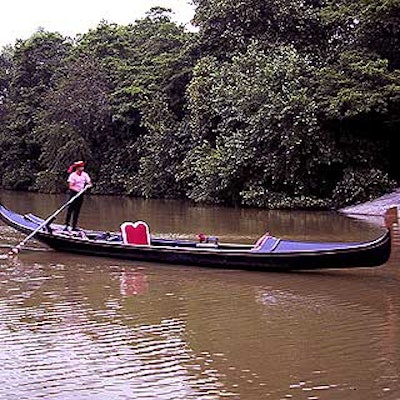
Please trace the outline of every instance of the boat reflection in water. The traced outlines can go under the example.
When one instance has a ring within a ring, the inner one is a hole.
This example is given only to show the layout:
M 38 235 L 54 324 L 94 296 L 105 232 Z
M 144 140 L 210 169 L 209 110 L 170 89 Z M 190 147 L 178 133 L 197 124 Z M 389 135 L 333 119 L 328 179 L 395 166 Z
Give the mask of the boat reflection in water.
M 328 270 L 290 273 L 263 273 L 134 262 L 51 251 L 23 251 L 12 265 L 0 259 L 0 364 L 0 399 L 102 400 L 107 399 L 217 400 L 226 399 L 299 399 L 348 400 L 375 399 L 398 400 L 400 391 L 400 268 L 400 245 L 398 225 L 392 229 L 393 250 L 388 262 L 381 268 L 332 271 Z M 240 217 L 235 209 L 186 209 L 177 217 L 179 209 L 170 210 L 160 201 L 146 211 L 144 202 L 125 201 L 143 208 L 120 211 L 119 203 L 110 210 L 110 202 L 102 198 L 88 198 L 88 204 L 100 204 L 101 217 L 89 207 L 90 215 L 82 216 L 83 225 L 94 227 L 100 218 L 105 230 L 129 216 L 142 216 L 144 210 L 155 232 L 175 232 L 180 226 L 183 237 L 203 231 L 240 241 L 247 236 L 252 244 L 267 224 L 272 234 L 290 235 L 289 239 L 368 241 L 378 235 L 382 227 L 332 214 L 283 213 L 278 215 L 242 210 Z M 0 223 L 1 242 L 14 245 L 23 237 Z M 7 193 L 11 205 L 21 198 L 20 211 L 30 209 L 34 195 Z M 57 197 L 56 202 L 36 211 L 39 215 L 46 215 L 59 204 Z M 44 197 L 38 197 L 37 206 L 44 207 Z
M 12 264 L 1 266 L 0 312 L 3 322 L 0 326 L 0 361 L 8 367 L 0 372 L 1 381 L 5 383 L 0 388 L 0 399 L 22 398 L 93 399 L 131 398 L 140 399 L 203 399 L 218 398 L 220 394 L 235 395 L 226 389 L 220 378 L 219 371 L 211 366 L 213 362 L 206 353 L 199 354 L 190 342 L 186 318 L 176 311 L 168 313 L 169 306 L 165 299 L 173 299 L 173 292 L 159 293 L 149 297 L 147 276 L 133 266 L 99 264 L 79 266 L 71 259 L 71 265 L 64 264 L 50 265 L 29 263 L 23 256 L 12 260 Z M 140 301 L 137 296 L 146 297 Z
M 127 297 L 141 295 L 147 293 L 148 289 L 148 284 L 146 276 L 142 273 L 138 271 L 133 271 L 129 268 L 125 268 L 121 274 L 120 279 L 120 294 Z
M 373 270 L 340 272 L 335 271 L 300 274 L 296 280 L 285 281 L 278 277 L 272 276 L 269 285 L 255 289 L 255 299 L 263 314 L 263 320 L 268 341 L 254 341 L 255 351 L 264 351 L 267 363 L 276 367 L 276 379 L 284 382 L 285 376 L 278 371 L 291 371 L 291 379 L 287 396 L 301 399 L 306 393 L 309 398 L 340 398 L 378 398 L 397 399 L 400 388 L 399 370 L 400 350 L 399 344 L 400 321 L 400 306 L 398 286 L 400 279 L 400 272 L 397 268 L 400 263 L 400 234 L 398 222 L 392 223 L 392 235 L 393 249 L 388 267 L 382 275 Z M 362 392 L 361 387 L 372 394 L 365 397 L 356 395 L 356 388 Z M 285 394 L 281 392 L 279 398 L 284 398 Z M 363 367 L 359 368 L 361 360 Z

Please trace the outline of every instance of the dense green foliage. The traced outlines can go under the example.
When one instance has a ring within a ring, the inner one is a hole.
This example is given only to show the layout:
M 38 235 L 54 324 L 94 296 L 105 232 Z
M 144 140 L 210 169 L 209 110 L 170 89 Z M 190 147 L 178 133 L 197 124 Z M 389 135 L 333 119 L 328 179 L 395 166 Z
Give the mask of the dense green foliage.
M 102 22 L 95 28 L 71 41 L 56 33 L 39 31 L 30 38 L 3 49 L 0 56 L 0 183 L 3 188 L 49 192 L 64 191 L 67 165 L 78 159 L 87 160 L 97 193 L 166 198 L 187 198 L 194 201 L 274 208 L 316 208 L 335 207 L 370 199 L 393 189 L 400 179 L 395 144 L 400 125 L 400 0 L 338 0 L 193 0 L 196 10 L 194 21 L 199 32 L 189 32 L 171 21 L 170 10 L 153 7 L 144 18 L 126 26 Z

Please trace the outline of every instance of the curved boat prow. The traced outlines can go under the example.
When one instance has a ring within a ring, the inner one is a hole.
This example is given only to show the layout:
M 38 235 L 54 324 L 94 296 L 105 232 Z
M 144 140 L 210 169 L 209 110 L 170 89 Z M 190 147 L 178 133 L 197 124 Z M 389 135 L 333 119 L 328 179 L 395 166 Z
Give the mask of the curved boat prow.
M 379 238 L 376 240 L 378 241 L 377 246 L 375 265 L 375 266 L 379 266 L 384 264 L 390 259 L 391 251 L 392 237 L 392 233 L 391 229 L 386 229 L 385 233 Z

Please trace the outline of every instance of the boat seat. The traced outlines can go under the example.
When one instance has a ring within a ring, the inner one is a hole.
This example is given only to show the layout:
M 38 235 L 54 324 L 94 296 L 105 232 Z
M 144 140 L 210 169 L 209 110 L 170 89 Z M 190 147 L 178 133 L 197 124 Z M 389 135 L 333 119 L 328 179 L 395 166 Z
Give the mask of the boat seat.
M 268 253 L 272 252 L 276 249 L 280 242 L 280 239 L 276 238 L 272 236 L 268 233 L 267 233 L 260 238 L 259 238 L 251 251 L 251 252 L 262 253 Z
M 138 221 L 134 222 L 125 222 L 121 224 L 120 229 L 122 236 L 122 240 L 124 244 L 136 245 L 145 246 L 150 246 L 150 238 L 149 227 L 146 222 L 142 221 Z

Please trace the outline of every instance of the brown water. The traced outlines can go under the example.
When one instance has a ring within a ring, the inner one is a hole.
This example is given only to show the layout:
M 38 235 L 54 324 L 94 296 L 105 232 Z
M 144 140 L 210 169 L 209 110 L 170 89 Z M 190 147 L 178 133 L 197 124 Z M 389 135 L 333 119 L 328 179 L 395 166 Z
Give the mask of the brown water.
M 218 399 L 319 399 L 323 400 L 400 399 L 400 271 L 400 234 L 397 226 L 394 231 L 394 247 L 390 261 L 383 267 L 373 269 L 292 273 L 268 273 L 222 270 L 118 261 L 104 258 L 84 257 L 49 251 L 25 251 L 12 263 L 0 256 L 0 399 L 112 400 L 117 399 L 213 400 Z M 87 197 L 85 201 L 80 223 L 87 228 L 117 229 L 120 221 L 141 219 L 148 221 L 153 233 L 193 238 L 200 232 L 218 235 L 221 240 L 253 242 L 267 230 L 276 235 L 290 238 L 336 240 L 365 240 L 378 235 L 382 228 L 331 213 L 303 212 L 273 212 L 211 207 L 194 207 L 184 203 L 171 201 L 147 201 L 116 197 Z M 17 211 L 49 216 L 64 201 L 63 197 L 21 193 L 1 192 L 1 202 Z M 3 246 L 17 244 L 24 236 L 0 224 L 0 242 Z

